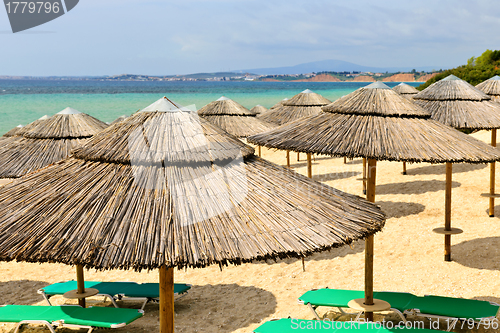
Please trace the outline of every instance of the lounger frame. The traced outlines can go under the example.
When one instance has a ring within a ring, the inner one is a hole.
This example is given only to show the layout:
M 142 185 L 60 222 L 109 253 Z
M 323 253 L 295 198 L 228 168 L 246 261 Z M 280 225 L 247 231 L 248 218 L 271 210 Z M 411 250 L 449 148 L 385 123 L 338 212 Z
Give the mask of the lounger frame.
M 99 293 L 94 296 L 100 297 L 98 296 L 104 297 L 104 301 L 107 297 L 110 300 L 115 308 L 120 308 L 116 302 L 117 301 L 139 301 L 143 302 L 140 310 L 144 310 L 145 306 L 150 302 L 157 303 L 159 302 L 159 298 L 142 297 L 128 297 L 123 294 L 117 294 L 116 296 L 108 294 L 103 293 Z M 52 306 L 50 298 L 57 295 L 47 295 L 43 289 L 38 289 L 37 293 L 42 295 L 45 300 L 48 304 L 48 305 Z M 174 293 L 175 300 L 185 297 L 189 291 L 186 291 L 182 293 Z M 187 286 L 192 287 L 192 284 L 186 284 Z M 57 283 L 63 283 L 67 281 L 62 281 Z
M 436 319 L 450 320 L 450 323 L 448 327 L 447 332 L 451 331 L 459 321 L 463 319 L 470 320 L 469 318 L 460 318 L 445 316 L 431 314 L 423 313 L 418 309 L 411 309 L 404 312 L 405 315 L 412 315 L 429 319 L 433 318 Z M 498 313 L 500 312 L 500 305 L 494 302 L 488 301 L 491 305 L 499 307 L 496 316 L 477 318 L 472 319 L 479 324 L 483 321 L 492 320 L 490 321 L 497 319 Z
M 307 305 L 317 320 L 322 320 L 316 310 L 319 306 L 315 306 L 309 303 L 305 304 L 303 300 L 298 300 L 298 304 L 303 305 Z M 366 311 L 363 311 L 352 313 L 345 312 L 341 307 L 337 307 L 337 308 L 342 314 L 347 315 L 352 315 L 356 314 L 355 321 L 358 321 L 365 312 Z M 405 314 L 395 308 L 389 308 L 391 309 L 386 311 L 391 311 L 397 314 L 402 320 L 406 325 L 407 321 Z M 321 289 L 330 289 L 327 287 L 323 288 L 316 288 L 310 290 L 313 291 Z
M 406 316 L 411 315 L 419 317 L 423 317 L 429 319 L 433 318 L 436 319 L 450 320 L 450 323 L 447 332 L 451 331 L 460 320 L 465 318 L 460 318 L 445 316 L 423 313 L 418 309 L 411 309 L 407 310 L 402 313 L 399 309 L 391 308 L 390 310 L 397 314 L 402 320 L 406 325 L 407 321 Z M 303 305 L 307 305 L 317 320 L 322 320 L 316 310 L 320 306 L 315 306 L 309 303 L 305 304 L 303 300 L 298 300 L 298 304 Z M 499 307 L 496 316 L 477 318 L 474 319 L 475 322 L 481 323 L 481 321 L 492 320 L 496 319 L 500 311 L 500 305 L 494 302 L 488 301 L 492 305 Z M 340 306 L 336 308 L 343 314 L 348 315 L 352 315 L 356 314 L 356 313 L 349 313 L 344 311 Z M 355 321 L 359 321 L 364 311 L 362 311 L 357 313 Z M 311 291 L 319 290 L 320 288 L 315 288 Z M 326 287 L 321 289 L 330 289 Z
M 95 327 L 93 326 L 82 325 L 70 324 L 64 324 L 64 320 L 60 320 L 51 322 L 44 320 L 24 320 L 17 323 L 14 333 L 19 333 L 19 331 L 23 325 L 27 325 L 31 324 L 36 325 L 44 325 L 49 329 L 51 333 L 56 333 L 55 328 L 64 328 L 62 327 L 77 329 L 87 329 L 87 333 L 91 333 Z M 110 326 L 110 329 L 125 327 L 128 324 L 124 323 L 114 324 Z M 137 311 L 141 312 L 140 313 L 144 314 L 144 311 L 142 309 Z M 77 305 L 65 305 L 68 306 L 79 306 Z M 102 326 L 97 328 L 103 328 Z

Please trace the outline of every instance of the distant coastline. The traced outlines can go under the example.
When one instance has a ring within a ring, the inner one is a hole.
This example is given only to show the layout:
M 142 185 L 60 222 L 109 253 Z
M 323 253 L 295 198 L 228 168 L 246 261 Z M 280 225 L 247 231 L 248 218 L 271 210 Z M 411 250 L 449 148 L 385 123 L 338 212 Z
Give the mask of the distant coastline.
M 167 81 L 171 82 L 180 81 L 242 81 L 265 82 L 374 82 L 378 81 L 387 82 L 425 82 L 440 73 L 440 71 L 432 72 L 413 72 L 405 73 L 401 72 L 393 73 L 382 73 L 354 71 L 350 72 L 345 71 L 343 72 L 326 72 L 298 74 L 268 75 L 258 75 L 250 73 L 219 72 L 215 73 L 200 73 L 184 75 L 164 76 L 155 76 L 136 74 L 124 74 L 108 76 L 51 76 L 47 77 L 27 76 L 14 76 L 0 75 L 0 80 L 43 80 L 66 81 L 132 81 L 136 82 L 145 81 Z

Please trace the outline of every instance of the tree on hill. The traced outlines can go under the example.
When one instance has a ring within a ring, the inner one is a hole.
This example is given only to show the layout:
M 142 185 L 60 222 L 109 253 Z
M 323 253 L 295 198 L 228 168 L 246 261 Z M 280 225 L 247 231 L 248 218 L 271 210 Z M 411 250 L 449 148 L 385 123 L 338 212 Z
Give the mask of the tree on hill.
M 486 50 L 481 56 L 468 59 L 467 64 L 451 69 L 444 71 L 430 79 L 423 84 L 416 88 L 422 90 L 434 83 L 452 74 L 468 82 L 474 86 L 496 75 L 500 75 L 500 50 Z

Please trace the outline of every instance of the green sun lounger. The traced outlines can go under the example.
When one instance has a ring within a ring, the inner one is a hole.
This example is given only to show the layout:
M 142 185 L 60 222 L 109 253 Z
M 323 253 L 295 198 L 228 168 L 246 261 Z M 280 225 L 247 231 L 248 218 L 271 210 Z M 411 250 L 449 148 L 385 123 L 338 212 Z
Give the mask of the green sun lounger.
M 414 315 L 429 318 L 434 318 L 450 320 L 449 330 L 460 320 L 469 320 L 482 321 L 493 320 L 499 312 L 500 305 L 492 302 L 437 296 L 417 296 L 410 293 L 392 292 L 374 292 L 374 298 L 386 301 L 391 305 L 391 310 L 399 315 L 404 322 L 406 322 L 405 315 Z M 311 290 L 300 296 L 298 300 L 299 304 L 307 305 L 318 320 L 321 320 L 316 310 L 319 306 L 332 307 L 337 307 L 341 312 L 346 313 L 341 309 L 348 308 L 348 301 L 364 297 L 364 292 L 355 290 L 329 289 L 324 289 L 319 289 Z M 362 311 L 357 315 L 356 320 L 360 318 Z
M 253 331 L 255 333 L 301 333 L 299 332 L 316 333 L 332 332 L 339 333 L 391 333 L 395 332 L 406 333 L 435 333 L 439 331 L 420 328 L 410 328 L 402 327 L 384 328 L 378 323 L 343 322 L 337 321 L 300 320 L 298 319 L 279 319 L 277 320 L 272 320 L 265 323 Z
M 159 297 L 159 283 L 146 283 L 140 284 L 133 282 L 107 282 L 85 281 L 85 288 L 94 288 L 100 291 L 96 296 L 103 296 L 109 298 L 115 307 L 118 308 L 116 301 L 119 300 L 139 300 L 143 301 L 141 308 L 142 310 L 148 302 L 157 301 Z M 38 290 L 38 293 L 42 295 L 49 305 L 53 305 L 50 302 L 50 297 L 56 295 L 62 295 L 68 291 L 77 289 L 77 282 L 72 280 L 53 284 Z M 187 284 L 176 284 L 174 286 L 174 295 L 180 297 L 185 296 L 187 292 L 191 289 L 191 285 Z
M 144 311 L 135 309 L 122 309 L 103 307 L 82 308 L 78 306 L 42 306 L 20 305 L 6 305 L 0 307 L 0 322 L 9 323 L 18 323 L 14 333 L 17 333 L 22 325 L 31 324 L 45 325 L 52 333 L 55 333 L 55 327 L 82 328 L 87 329 L 88 333 L 92 332 L 93 328 L 118 328 L 123 327 L 143 316 Z

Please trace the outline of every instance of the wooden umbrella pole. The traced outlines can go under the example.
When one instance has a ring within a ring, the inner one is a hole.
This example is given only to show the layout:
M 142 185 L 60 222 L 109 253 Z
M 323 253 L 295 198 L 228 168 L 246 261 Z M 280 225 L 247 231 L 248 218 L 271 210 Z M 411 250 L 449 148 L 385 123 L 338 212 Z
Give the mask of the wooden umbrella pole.
M 258 156 L 261 157 L 261 146 L 258 146 Z
M 311 155 L 309 152 L 307 155 L 307 173 L 309 178 L 312 178 L 312 164 Z
M 373 294 L 373 271 L 374 249 L 374 236 L 372 235 L 365 239 L 365 305 L 374 305 Z M 376 159 L 368 159 L 368 179 L 367 196 L 367 200 L 374 203 L 375 201 L 376 172 Z M 373 321 L 373 312 L 365 312 L 365 321 Z
M 489 215 L 490 217 L 494 217 L 494 209 L 495 199 L 493 195 L 495 194 L 495 162 L 491 162 L 493 163 L 490 163 L 490 194 L 492 195 L 489 199 Z M 492 129 L 491 136 L 491 145 L 496 148 L 496 129 Z
M 85 293 L 84 276 L 84 270 L 83 265 L 76 265 L 77 286 L 77 293 L 79 294 L 83 294 Z M 85 308 L 86 307 L 86 303 L 85 298 L 80 298 L 79 300 L 78 298 L 78 303 L 81 307 Z
M 173 268 L 168 268 L 164 265 L 159 268 L 159 277 L 160 299 L 159 303 L 160 329 L 160 333 L 174 333 L 174 273 Z
M 300 161 L 300 152 L 297 152 L 297 161 Z
M 366 176 L 367 178 L 366 171 L 366 158 L 363 158 L 363 194 L 367 194 L 366 187 Z
M 288 150 L 286 151 L 287 167 L 290 168 L 290 151 Z
M 403 175 L 406 175 L 407 174 L 406 163 L 407 162 L 403 162 Z
M 344 157 L 344 164 L 348 163 L 347 162 L 347 157 Z
M 446 180 L 445 203 L 445 231 L 451 231 L 451 206 L 452 184 L 452 163 L 446 162 Z M 451 234 L 445 234 L 445 261 L 451 261 Z

